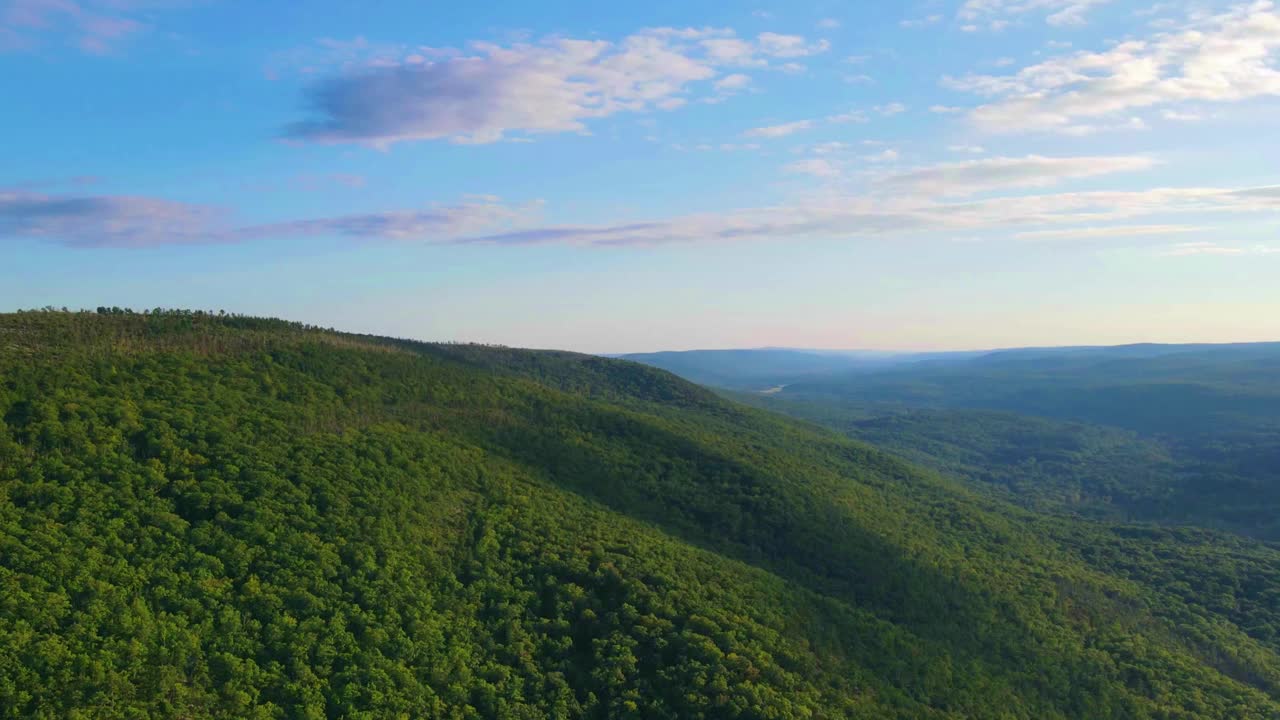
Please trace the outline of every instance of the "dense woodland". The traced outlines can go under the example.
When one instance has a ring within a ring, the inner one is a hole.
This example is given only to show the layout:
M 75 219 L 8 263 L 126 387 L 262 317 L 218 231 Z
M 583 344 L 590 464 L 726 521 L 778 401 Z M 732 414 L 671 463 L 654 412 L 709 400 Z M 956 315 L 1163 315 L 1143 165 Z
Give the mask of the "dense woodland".
M 1039 513 L 827 430 L 731 402 L 667 373 L 634 363 L 571 354 L 461 345 L 434 345 L 337 333 L 283 321 L 198 312 L 101 310 L 0 315 L 0 718 L 242 718 L 1272 718 L 1280 716 L 1280 551 L 1239 535 Z

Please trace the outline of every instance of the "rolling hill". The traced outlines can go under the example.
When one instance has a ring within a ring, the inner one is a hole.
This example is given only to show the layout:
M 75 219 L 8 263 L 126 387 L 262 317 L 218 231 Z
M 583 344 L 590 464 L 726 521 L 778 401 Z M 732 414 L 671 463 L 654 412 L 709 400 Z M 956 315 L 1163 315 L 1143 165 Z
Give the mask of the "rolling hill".
M 339 333 L 277 320 L 184 311 L 130 312 L 103 309 L 98 313 L 33 312 L 0 316 L 0 717 L 455 718 L 1271 718 L 1280 715 L 1280 551 L 1242 538 L 1198 529 L 1166 529 L 1034 513 L 826 430 L 731 402 L 663 371 L 630 362 L 567 353 L 431 344 Z

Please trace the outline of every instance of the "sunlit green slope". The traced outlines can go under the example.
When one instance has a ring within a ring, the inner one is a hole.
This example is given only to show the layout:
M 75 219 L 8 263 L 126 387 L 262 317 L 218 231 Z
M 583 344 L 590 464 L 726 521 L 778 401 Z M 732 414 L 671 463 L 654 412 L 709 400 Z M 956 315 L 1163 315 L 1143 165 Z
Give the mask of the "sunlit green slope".
M 1275 718 L 1280 712 L 1280 556 L 1264 546 L 1196 531 L 1169 532 L 1044 518 L 989 499 L 834 434 L 733 404 L 661 371 L 631 363 L 571 354 L 421 344 L 324 332 L 278 321 L 172 312 L 138 315 L 54 313 L 0 315 L 0 717 L 13 717 L 991 718 Z

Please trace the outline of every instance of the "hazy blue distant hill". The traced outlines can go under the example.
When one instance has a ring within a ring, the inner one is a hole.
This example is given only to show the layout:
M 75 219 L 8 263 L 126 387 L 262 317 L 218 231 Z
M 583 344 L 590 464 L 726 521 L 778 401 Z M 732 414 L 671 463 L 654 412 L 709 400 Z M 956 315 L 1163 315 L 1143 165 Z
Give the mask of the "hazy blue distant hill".
M 1135 345 L 1110 347 L 1008 349 L 944 362 L 905 363 L 868 372 L 841 372 L 800 379 L 770 397 L 743 396 L 745 400 L 822 423 L 960 477 L 1006 489 L 1027 506 L 1223 528 L 1271 539 L 1280 539 L 1280 343 L 1216 345 Z
M 905 352 L 862 350 L 834 350 L 775 348 L 746 349 L 671 351 L 627 354 L 614 356 L 667 370 L 693 382 L 721 387 L 748 390 L 764 390 L 799 381 L 835 377 L 849 373 L 862 373 L 921 363 L 948 364 L 983 355 L 986 351 L 932 352 Z
M 896 362 L 894 354 L 869 351 L 842 353 L 770 348 L 764 349 L 699 350 L 628 354 L 617 357 L 664 369 L 697 383 L 727 387 L 759 389 L 792 382 L 800 379 L 889 366 Z
M 902 363 L 874 372 L 845 372 L 798 380 L 787 387 L 784 394 L 793 398 L 826 398 L 887 406 L 992 409 L 1118 426 L 1144 432 L 1177 432 L 1188 430 L 1215 433 L 1280 424 L 1280 343 L 1212 346 L 1196 345 L 1173 346 L 1145 345 L 1104 348 L 1072 348 L 999 351 L 949 362 Z
M 899 373 L 911 375 L 944 372 L 956 377 L 983 375 L 1002 369 L 1027 373 L 1048 372 L 1086 378 L 1091 372 L 1098 379 L 1184 378 L 1189 374 L 1230 372 L 1230 381 L 1239 382 L 1248 373 L 1273 371 L 1280 356 L 1280 343 L 1243 343 L 1239 344 L 1139 344 L 1112 346 L 1037 347 L 966 351 L 912 352 L 778 348 L 671 351 L 626 354 L 613 356 L 662 368 L 698 383 L 738 389 L 764 389 L 783 384 L 804 383 L 823 384 L 829 377 L 840 381 L 843 375 L 858 376 L 858 382 L 876 386 Z M 875 374 L 875 370 L 891 374 L 882 377 Z

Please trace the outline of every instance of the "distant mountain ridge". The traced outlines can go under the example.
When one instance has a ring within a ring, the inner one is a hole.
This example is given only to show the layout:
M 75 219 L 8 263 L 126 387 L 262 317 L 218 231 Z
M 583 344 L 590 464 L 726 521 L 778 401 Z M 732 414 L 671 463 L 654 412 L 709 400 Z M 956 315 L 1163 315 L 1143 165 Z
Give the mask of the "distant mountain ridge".
M 1142 343 L 1110 346 L 1033 347 L 960 351 L 933 351 L 823 350 L 792 348 L 770 348 L 663 351 L 608 356 L 659 367 L 698 383 L 737 389 L 759 389 L 840 374 L 907 368 L 918 365 L 965 365 L 996 364 L 1005 362 L 1146 359 L 1168 356 L 1229 352 L 1243 358 L 1259 355 L 1264 356 L 1280 351 L 1280 342 L 1193 344 Z
M 750 353 L 693 356 L 704 360 L 703 366 L 679 365 L 662 356 L 653 361 L 689 378 L 737 392 L 739 400 L 814 421 L 971 482 L 975 487 L 1000 489 L 1027 507 L 1107 517 L 1202 525 L 1280 542 L 1280 342 L 1211 344 L 1151 344 L 1011 349 L 936 357 L 896 356 L 878 366 L 851 364 L 792 373 L 762 374 Z

